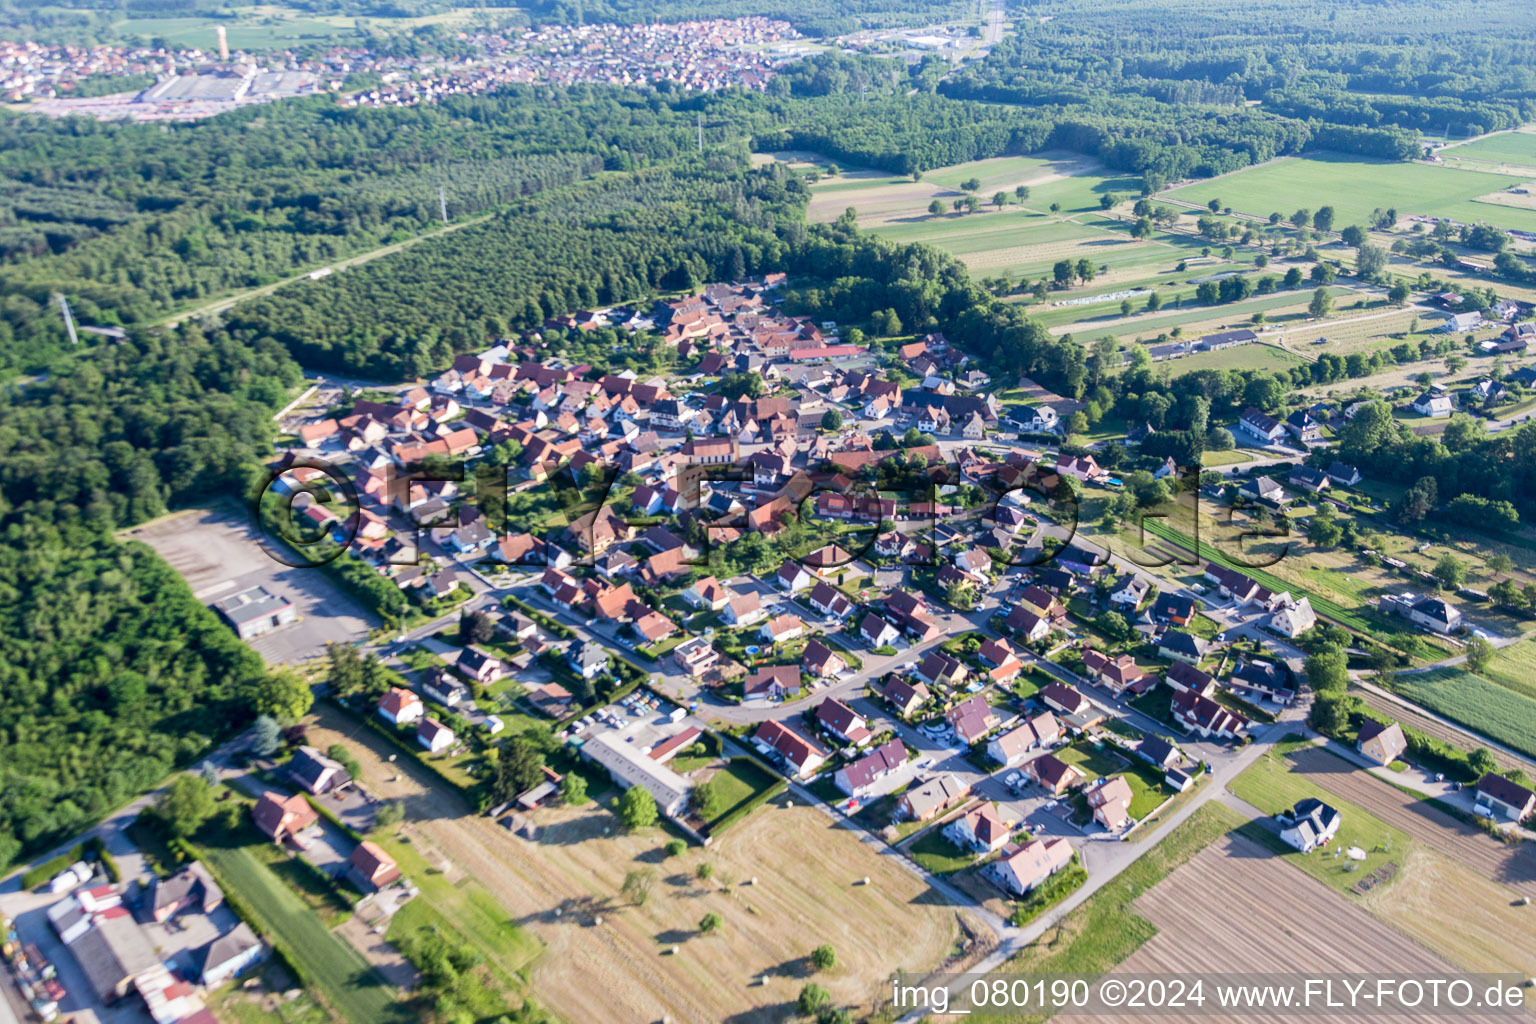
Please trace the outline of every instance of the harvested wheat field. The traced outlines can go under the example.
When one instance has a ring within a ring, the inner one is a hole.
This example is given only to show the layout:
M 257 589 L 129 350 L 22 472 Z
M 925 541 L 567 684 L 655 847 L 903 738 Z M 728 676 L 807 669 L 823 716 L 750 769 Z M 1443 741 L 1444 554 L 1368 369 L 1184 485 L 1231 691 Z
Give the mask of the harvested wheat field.
M 387 742 L 334 710 L 322 708 L 309 740 L 322 746 L 344 740 L 360 762 L 365 786 L 380 797 L 404 799 L 411 838 L 419 851 L 451 876 L 475 877 L 547 950 L 531 971 L 533 998 L 568 1021 L 652 1022 L 666 1018 L 681 1023 L 782 1021 L 811 972 L 806 958 L 818 944 L 832 943 L 840 963 L 815 977 L 840 1004 L 868 1011 L 893 970 L 934 970 L 948 957 L 961 931 L 959 919 L 921 880 L 812 808 L 768 805 L 734 826 L 707 851 L 694 846 L 676 859 L 663 856 L 668 834 L 654 827 L 634 836 L 620 832 L 616 816 L 598 807 L 540 809 L 533 816 L 540 829 L 536 842 L 520 839 L 485 817 L 472 815 L 458 794 L 413 763 L 383 761 L 393 750 Z M 649 871 L 653 879 L 643 907 L 619 896 L 628 871 Z M 723 918 L 718 932 L 701 935 L 698 923 L 711 912 Z M 708 883 L 695 877 L 700 862 L 715 867 Z M 990 938 L 983 925 L 967 923 Z
M 1514 892 L 1536 898 L 1536 844 L 1506 845 L 1476 828 L 1379 779 L 1364 770 L 1323 749 L 1313 747 L 1292 752 L 1289 756 L 1296 770 L 1320 786 L 1366 808 L 1386 822 L 1402 829 L 1411 836 Z M 1530 927 L 1536 932 L 1536 914 L 1532 914 Z
M 1260 971 L 1351 973 L 1388 972 L 1395 974 L 1456 970 L 1451 964 L 1246 838 L 1232 834 L 1203 851 L 1132 903 L 1134 912 L 1151 920 L 1160 931 L 1115 970 L 1118 975 L 1203 972 L 1236 974 Z M 1250 1010 L 1239 1016 L 1201 1016 L 1201 1021 L 1284 1021 L 1286 1016 Z M 1333 1013 L 1322 1017 L 1333 1024 L 1377 1019 L 1368 1014 Z M 1130 1024 L 1146 1018 L 1129 1015 L 1095 1015 L 1095 1021 Z M 1396 1021 L 1439 1020 L 1426 1014 L 1393 1016 Z M 1458 1018 L 1467 1021 L 1497 1021 L 1500 1017 L 1485 1015 Z
M 928 218 L 928 206 L 936 197 L 947 204 L 966 194 L 959 188 L 960 182 L 972 176 L 983 183 L 976 195 L 988 203 L 993 192 L 1004 190 L 1012 201 L 1014 188 L 1020 184 L 1034 188 L 1074 176 L 1089 174 L 1098 164 L 1085 159 L 1047 160 L 1039 158 L 1015 157 L 980 161 L 932 171 L 918 182 L 895 180 L 886 175 L 870 176 L 866 188 L 849 187 L 849 176 L 826 178 L 813 187 L 806 218 L 811 222 L 831 222 L 851 206 L 857 210 L 859 225 L 867 229 L 895 223 L 908 223 Z
M 1496 973 L 1511 972 L 1527 977 L 1536 976 L 1536 906 L 1521 906 L 1512 892 L 1469 867 L 1435 851 L 1417 847 L 1409 852 L 1408 863 L 1392 885 L 1367 897 L 1364 903 L 1372 912 L 1451 960 L 1458 966 L 1471 971 Z

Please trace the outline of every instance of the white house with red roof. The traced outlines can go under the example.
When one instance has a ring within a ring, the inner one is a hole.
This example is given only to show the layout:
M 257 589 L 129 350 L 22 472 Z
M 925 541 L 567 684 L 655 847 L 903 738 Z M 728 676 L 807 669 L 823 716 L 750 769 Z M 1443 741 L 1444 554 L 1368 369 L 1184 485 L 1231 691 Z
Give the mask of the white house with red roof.
M 1087 802 L 1093 813 L 1093 818 L 1108 831 L 1118 831 L 1130 822 L 1129 808 L 1134 796 L 1129 784 L 1123 775 L 1099 779 L 1087 792 Z
M 826 755 L 814 744 L 778 721 L 766 721 L 761 724 L 753 736 L 753 744 L 762 753 L 783 766 L 787 774 L 801 780 L 809 779 L 826 762 Z
M 393 686 L 378 702 L 377 711 L 381 718 L 395 725 L 401 725 L 420 720 L 424 713 L 424 707 L 420 698 L 414 692 Z

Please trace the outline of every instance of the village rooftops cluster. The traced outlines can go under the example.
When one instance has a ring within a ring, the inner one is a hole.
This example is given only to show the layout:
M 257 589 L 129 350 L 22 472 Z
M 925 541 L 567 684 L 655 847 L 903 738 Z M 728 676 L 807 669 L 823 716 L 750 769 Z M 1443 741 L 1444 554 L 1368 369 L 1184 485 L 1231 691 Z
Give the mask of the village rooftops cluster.
M 649 24 L 560 26 L 459 33 L 458 39 L 469 51 L 452 55 L 384 53 L 357 46 L 336 47 L 302 58 L 291 52 L 246 54 L 239 51 L 243 28 L 237 23 L 226 26 L 233 57 L 220 57 L 210 28 L 207 49 L 50 46 L 34 43 L 0 43 L 0 89 L 11 102 L 38 100 L 38 111 L 53 115 L 81 113 L 101 118 L 168 119 L 210 116 L 239 103 L 326 90 L 338 93 L 343 106 L 394 106 L 436 101 L 453 95 L 472 95 L 515 84 L 647 86 L 665 82 L 686 90 L 711 91 L 734 87 L 763 91 L 782 64 L 802 54 L 788 22 L 755 16 Z M 150 89 L 124 97 L 72 98 L 78 82 L 88 77 L 154 74 L 160 80 Z M 378 83 L 357 91 L 346 90 L 347 76 L 361 73 L 378 75 Z M 270 76 L 270 81 L 239 83 L 256 75 Z

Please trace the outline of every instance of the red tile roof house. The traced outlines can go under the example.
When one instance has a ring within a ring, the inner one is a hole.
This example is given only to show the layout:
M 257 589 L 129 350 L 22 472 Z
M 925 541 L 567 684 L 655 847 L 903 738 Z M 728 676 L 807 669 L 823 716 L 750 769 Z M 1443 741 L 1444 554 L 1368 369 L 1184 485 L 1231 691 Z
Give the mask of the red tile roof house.
M 1040 698 L 1052 709 L 1063 714 L 1085 714 L 1091 707 L 1091 703 L 1085 695 L 1070 685 L 1053 680 L 1040 689 Z
M 802 685 L 801 671 L 799 665 L 781 665 L 762 668 L 748 676 L 743 683 L 743 696 L 746 701 L 769 700 L 779 700 L 799 693 Z
M 749 591 L 745 593 L 732 595 L 720 617 L 732 626 L 743 627 L 754 625 L 767 617 L 767 613 L 762 607 L 757 591 Z
M 797 561 L 787 559 L 781 565 L 776 575 L 776 580 L 781 588 L 792 593 L 797 592 L 811 586 L 815 579 L 808 569 Z
M 1238 713 L 1230 711 L 1215 701 L 1189 690 L 1174 693 L 1171 709 L 1174 720 L 1181 728 L 1198 733 L 1201 737 L 1238 738 L 1249 729 L 1249 721 Z
M 807 645 L 802 655 L 802 664 L 807 671 L 818 678 L 830 678 L 841 674 L 847 667 L 846 661 L 819 640 L 812 639 Z
M 878 782 L 902 767 L 906 761 L 906 749 L 900 739 L 894 738 L 877 747 L 859 759 L 838 769 L 834 776 L 834 781 L 840 791 L 851 797 L 860 798 L 871 793 Z
M 811 777 L 826 762 L 826 754 L 809 741 L 778 721 L 767 721 L 760 725 L 753 737 L 753 742 L 759 751 L 782 765 L 787 774 L 802 781 Z
M 962 685 L 969 674 L 966 666 L 957 659 L 940 651 L 932 651 L 925 657 L 916 670 L 918 677 L 930 685 L 942 684 L 953 687 Z
M 364 892 L 370 892 L 386 886 L 400 877 L 401 873 L 394 859 L 373 841 L 363 841 L 354 850 L 348 862 L 348 878 Z
M 1094 819 L 1108 831 L 1118 831 L 1130 822 L 1129 807 L 1134 795 L 1126 779 L 1122 775 L 1109 778 L 1101 778 L 1087 793 L 1087 802 L 1092 809 Z
M 423 704 L 415 693 L 398 687 L 392 687 L 379 701 L 377 708 L 379 716 L 392 724 L 400 725 L 419 720 L 424 714 Z
M 846 704 L 838 700 L 829 698 L 816 707 L 815 718 L 819 725 L 831 735 L 844 742 L 859 746 L 867 744 L 874 736 L 865 719 Z
M 841 618 L 847 615 L 853 608 L 852 604 L 844 594 L 826 582 L 818 582 L 806 599 L 806 603 L 812 608 L 823 615 Z
M 1016 822 L 1001 815 L 993 802 L 983 802 L 943 828 L 943 834 L 963 849 L 970 849 L 980 854 L 995 852 L 1008 842 Z
M 1175 692 L 1191 691 L 1200 696 L 1209 697 L 1216 687 L 1216 681 L 1211 675 L 1183 661 L 1175 661 L 1170 666 L 1164 679 Z
M 460 651 L 455 662 L 455 668 L 462 675 L 482 685 L 489 685 L 501 679 L 505 674 L 505 667 L 499 659 L 485 654 L 473 648 L 466 647 Z
M 983 867 L 982 873 L 1004 890 L 1016 896 L 1023 896 L 1070 862 L 1074 853 L 1067 838 L 1058 837 L 1046 840 L 1038 839 L 1017 848 L 1004 847 L 1003 857 Z
M 1054 796 L 1058 796 L 1069 789 L 1082 785 L 1086 780 L 1086 774 L 1075 766 L 1063 762 L 1048 752 L 1028 762 L 1024 769 L 1025 773 Z
M 712 611 L 718 611 L 730 601 L 731 593 L 713 576 L 708 576 L 696 582 L 681 595 L 685 601 L 697 608 L 706 608 Z
M 760 639 L 767 643 L 774 644 L 794 640 L 805 633 L 804 622 L 797 616 L 787 613 L 775 617 L 764 623 L 759 632 Z
M 283 798 L 271 791 L 266 791 L 253 807 L 253 819 L 256 826 L 274 842 L 281 843 L 287 838 L 302 846 L 297 834 L 315 824 L 318 819 L 318 814 L 301 793 Z
M 417 733 L 417 741 L 430 752 L 439 752 L 452 746 L 455 740 L 454 731 L 433 718 L 427 717 L 419 723 Z

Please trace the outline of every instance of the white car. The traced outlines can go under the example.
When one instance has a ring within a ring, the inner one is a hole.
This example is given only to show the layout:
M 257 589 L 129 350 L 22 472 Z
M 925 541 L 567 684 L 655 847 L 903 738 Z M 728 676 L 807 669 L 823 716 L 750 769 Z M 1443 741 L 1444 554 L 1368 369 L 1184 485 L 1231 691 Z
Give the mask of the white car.
M 1017 771 L 1013 771 L 1003 778 L 1003 782 L 1010 787 L 1016 787 L 1022 778 L 1021 773 Z

